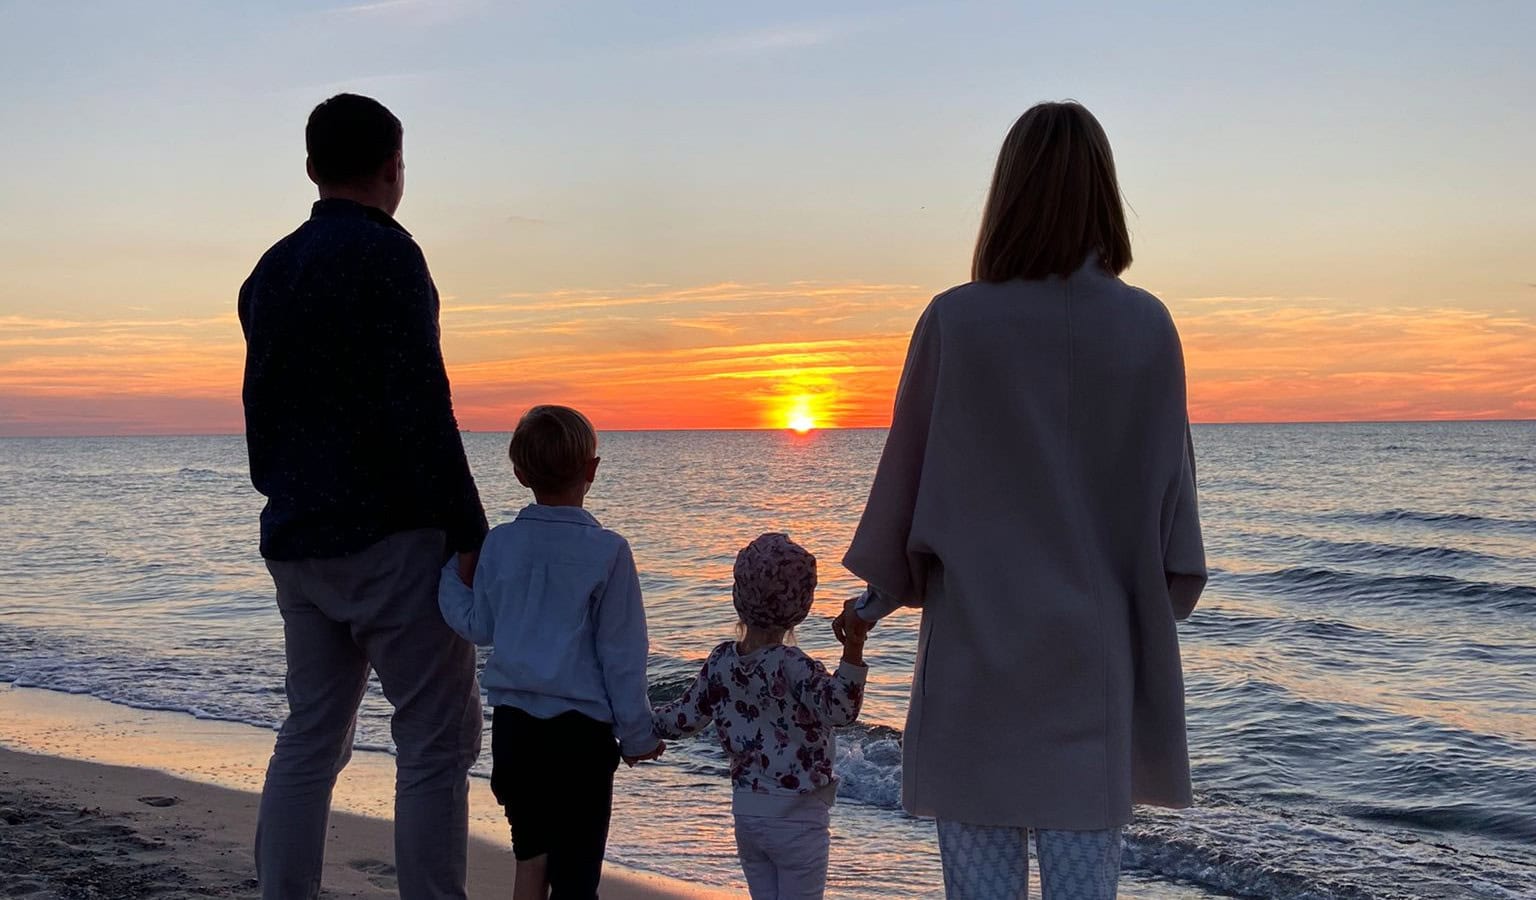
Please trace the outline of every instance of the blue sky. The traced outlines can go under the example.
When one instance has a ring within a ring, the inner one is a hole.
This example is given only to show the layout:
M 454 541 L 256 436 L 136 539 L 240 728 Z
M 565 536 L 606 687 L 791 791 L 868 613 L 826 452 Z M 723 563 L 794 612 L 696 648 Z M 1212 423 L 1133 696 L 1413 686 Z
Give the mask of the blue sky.
M 525 293 L 798 282 L 905 285 L 918 297 L 963 280 L 995 149 L 1011 121 L 1035 100 L 1075 97 L 1099 114 L 1114 144 L 1132 217 L 1137 262 L 1128 276 L 1170 300 L 1229 297 L 1325 304 L 1330 310 L 1447 309 L 1536 318 L 1536 113 L 1536 3 L 932 3 L 637 4 L 381 0 L 360 3 L 0 2 L 0 162 L 0 315 L 95 320 L 228 315 L 236 287 L 262 249 L 301 219 L 313 192 L 303 175 L 302 121 L 316 101 L 343 89 L 376 95 L 405 120 L 408 193 L 399 216 L 426 248 L 445 296 L 471 305 Z M 866 323 L 892 333 L 910 324 L 911 302 L 892 303 L 902 321 Z

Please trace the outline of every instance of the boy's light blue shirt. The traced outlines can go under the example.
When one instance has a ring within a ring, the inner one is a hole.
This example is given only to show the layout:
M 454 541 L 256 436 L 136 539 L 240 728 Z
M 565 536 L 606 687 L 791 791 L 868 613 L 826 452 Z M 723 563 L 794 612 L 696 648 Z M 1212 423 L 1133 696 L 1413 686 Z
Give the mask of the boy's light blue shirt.
M 583 508 L 532 504 L 520 511 L 514 520 L 492 529 L 484 541 L 472 591 L 459 577 L 453 560 L 443 570 L 439 596 L 442 613 L 453 630 L 477 644 L 494 646 L 482 677 L 491 704 L 517 707 L 536 717 L 549 718 L 571 710 L 613 725 L 623 755 L 638 756 L 650 752 L 658 742 L 652 731 L 647 682 L 648 637 L 638 575 L 629 545 L 623 537 L 604 528 Z

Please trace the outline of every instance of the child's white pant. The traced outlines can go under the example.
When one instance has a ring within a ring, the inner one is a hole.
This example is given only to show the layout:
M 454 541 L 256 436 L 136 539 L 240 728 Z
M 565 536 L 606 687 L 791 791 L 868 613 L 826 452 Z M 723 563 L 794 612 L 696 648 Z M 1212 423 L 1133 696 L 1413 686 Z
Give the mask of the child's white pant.
M 737 815 L 735 819 L 735 832 L 739 857 L 753 900 L 823 900 L 828 864 L 830 836 L 828 823 L 768 817 Z

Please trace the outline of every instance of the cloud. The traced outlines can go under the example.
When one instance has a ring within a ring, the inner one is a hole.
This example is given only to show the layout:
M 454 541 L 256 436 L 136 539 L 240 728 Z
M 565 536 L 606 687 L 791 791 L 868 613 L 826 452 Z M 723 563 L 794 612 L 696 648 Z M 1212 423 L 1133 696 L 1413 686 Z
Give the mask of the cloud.
M 915 285 L 809 282 L 771 284 L 724 282 L 697 286 L 638 285 L 615 289 L 576 289 L 446 301 L 442 313 L 443 340 L 461 423 L 476 430 L 508 428 L 521 410 L 536 402 L 567 402 L 588 411 L 603 428 L 780 426 L 795 403 L 807 405 L 824 425 L 879 426 L 886 424 L 911 328 L 930 293 Z M 1323 298 L 1217 297 L 1170 300 L 1185 345 L 1192 416 L 1197 422 L 1536 417 L 1536 318 L 1523 313 L 1449 308 L 1366 307 Z M 244 347 L 234 316 L 82 318 L 0 315 L 0 433 L 188 431 L 240 428 L 239 396 Z
M 757 30 L 743 33 L 717 36 L 697 45 L 697 49 L 704 53 L 730 55 L 758 53 L 772 51 L 799 49 L 824 45 L 833 42 L 848 31 L 828 24 L 810 26 L 791 26 Z
M 422 20 L 445 21 L 457 18 L 483 5 L 479 0 L 370 0 L 363 2 L 324 10 L 324 14 L 331 16 L 376 19 L 397 19 L 406 18 L 418 22 Z
M 870 15 L 861 17 L 837 17 L 797 23 L 785 23 L 742 31 L 716 34 L 682 46 L 682 52 L 710 56 L 747 56 L 789 52 L 831 45 L 870 29 L 887 16 Z
M 1231 298 L 1171 303 L 1184 340 L 1192 417 L 1204 421 L 1289 421 L 1536 417 L 1536 320 L 1518 314 L 1450 308 L 1362 308 L 1316 301 L 1290 302 L 1274 299 Z

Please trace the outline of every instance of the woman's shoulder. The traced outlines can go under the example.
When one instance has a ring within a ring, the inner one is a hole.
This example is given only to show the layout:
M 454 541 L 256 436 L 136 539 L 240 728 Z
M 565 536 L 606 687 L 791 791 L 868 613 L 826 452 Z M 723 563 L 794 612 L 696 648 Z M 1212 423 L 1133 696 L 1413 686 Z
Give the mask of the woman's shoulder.
M 1153 293 L 1140 287 L 1128 284 L 1117 278 L 1112 280 L 1118 289 L 1115 296 L 1122 313 L 1132 315 L 1149 335 L 1156 334 L 1161 342 L 1171 338 L 1177 341 L 1177 330 L 1171 313 L 1166 304 Z
M 1015 279 L 1001 282 L 975 281 L 958 284 L 935 295 L 928 305 L 925 315 L 955 318 L 999 304 L 1011 305 L 1054 296 L 1059 298 L 1064 282 L 1060 279 L 1041 279 L 1035 280 Z

